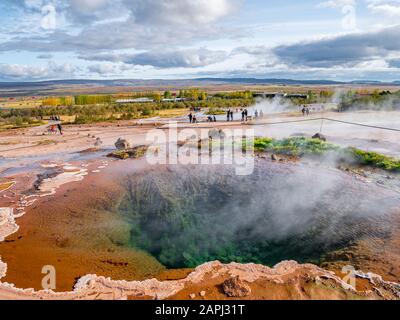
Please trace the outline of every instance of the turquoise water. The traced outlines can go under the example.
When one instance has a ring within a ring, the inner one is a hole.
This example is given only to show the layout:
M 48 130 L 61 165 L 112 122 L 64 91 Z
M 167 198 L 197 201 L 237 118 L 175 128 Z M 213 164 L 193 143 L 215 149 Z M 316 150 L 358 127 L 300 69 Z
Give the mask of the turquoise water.
M 257 165 L 252 176 L 238 177 L 232 168 L 205 166 L 170 168 L 166 170 L 152 171 L 128 177 L 125 181 L 126 197 L 119 207 L 119 211 L 131 227 L 131 245 L 148 251 L 168 268 L 193 267 L 207 261 L 218 260 L 225 262 L 251 262 L 273 265 L 283 260 L 294 259 L 300 262 L 321 262 L 327 253 L 344 248 L 361 239 L 390 237 L 391 229 L 389 211 L 391 207 L 399 206 L 399 200 L 396 193 L 357 180 L 338 171 L 287 164 L 266 163 Z

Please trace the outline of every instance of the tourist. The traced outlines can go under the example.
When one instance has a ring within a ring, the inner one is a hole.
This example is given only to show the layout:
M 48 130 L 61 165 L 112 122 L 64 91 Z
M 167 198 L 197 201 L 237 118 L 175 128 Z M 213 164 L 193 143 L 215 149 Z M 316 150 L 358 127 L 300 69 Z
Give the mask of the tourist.
M 63 135 L 62 126 L 60 122 L 59 124 L 58 122 L 57 127 L 60 133 L 60 135 Z
M 213 118 L 214 122 L 217 122 L 216 116 L 214 114 Z
M 192 122 L 193 124 L 197 123 L 197 119 L 196 115 L 193 115 Z
M 245 118 L 245 111 L 243 110 L 241 114 L 242 114 L 242 122 L 244 122 Z
M 311 115 L 310 114 L 310 110 L 307 106 L 306 111 L 307 116 Z
M 248 121 L 248 110 L 246 109 L 244 110 L 245 120 Z
M 264 114 L 262 110 L 260 112 L 260 118 L 264 118 Z
M 256 111 L 255 109 L 255 118 L 257 119 L 259 114 L 257 109 Z
M 229 123 L 230 119 L 230 115 L 231 111 L 230 108 L 227 112 L 227 120 Z
M 191 112 L 188 117 L 189 117 L 189 120 L 191 124 L 193 119 L 193 115 Z
M 230 115 L 231 121 L 234 121 L 234 112 L 232 111 L 231 110 Z
M 303 116 L 307 115 L 306 114 L 306 108 L 307 107 L 303 106 L 302 111 Z

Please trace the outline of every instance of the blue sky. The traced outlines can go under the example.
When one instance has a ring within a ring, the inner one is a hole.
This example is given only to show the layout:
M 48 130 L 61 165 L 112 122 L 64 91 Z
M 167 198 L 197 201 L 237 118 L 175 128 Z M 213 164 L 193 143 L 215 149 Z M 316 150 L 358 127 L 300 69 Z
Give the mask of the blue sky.
M 241 77 L 348 80 L 362 79 L 392 81 L 400 78 L 400 0 L 308 0 L 304 1 L 216 0 L 2 0 L 0 4 L 0 81 L 17 81 L 76 78 L 108 79 L 125 78 L 130 79 L 216 77 Z

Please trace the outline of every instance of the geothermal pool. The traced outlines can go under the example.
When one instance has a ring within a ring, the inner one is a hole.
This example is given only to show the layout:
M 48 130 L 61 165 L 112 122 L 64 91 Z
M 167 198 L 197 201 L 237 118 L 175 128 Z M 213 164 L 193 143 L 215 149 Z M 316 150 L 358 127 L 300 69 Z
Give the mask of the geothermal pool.
M 168 268 L 194 267 L 207 261 L 218 260 L 225 262 L 254 262 L 272 266 L 283 260 L 293 259 L 302 262 L 322 263 L 327 253 L 349 246 L 360 240 L 369 239 L 374 247 L 373 239 L 390 238 L 392 231 L 390 211 L 399 205 L 398 194 L 355 179 L 332 169 L 259 161 L 252 175 L 239 177 L 231 167 L 171 167 L 167 170 L 153 171 L 139 176 L 135 175 L 126 179 L 126 194 L 117 209 L 131 226 L 131 245 L 147 251 Z
M 38 200 L 18 222 L 20 230 L 0 244 L 1 259 L 9 264 L 7 275 L 3 280 L 14 283 L 19 287 L 41 288 L 42 265 L 54 265 L 58 273 L 57 291 L 71 290 L 77 279 L 87 274 L 105 275 L 117 280 L 140 280 L 157 277 L 168 269 L 191 268 L 212 260 L 262 263 L 269 266 L 288 259 L 319 264 L 336 262 L 346 256 L 345 262 L 367 271 L 384 271 L 383 277 L 390 273 L 390 279 L 399 279 L 397 243 L 400 233 L 399 225 L 395 219 L 400 203 L 399 192 L 336 169 L 308 163 L 273 162 L 266 159 L 257 159 L 254 174 L 247 176 L 236 176 L 234 168 L 227 166 L 167 166 L 149 167 L 144 160 L 132 160 L 116 162 L 99 174 L 89 176 L 79 183 L 66 184 L 59 189 L 55 195 Z M 378 260 L 385 266 L 371 269 L 369 262 Z

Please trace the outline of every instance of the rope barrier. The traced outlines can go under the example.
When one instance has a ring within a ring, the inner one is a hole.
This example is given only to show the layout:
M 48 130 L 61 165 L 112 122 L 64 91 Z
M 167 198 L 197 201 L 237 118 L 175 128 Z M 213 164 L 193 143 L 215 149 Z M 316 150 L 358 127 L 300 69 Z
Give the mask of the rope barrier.
M 391 128 L 379 126 L 370 125 L 358 123 L 345 121 L 341 120 L 332 119 L 328 118 L 323 118 L 321 119 L 325 120 L 342 123 L 359 126 L 373 128 L 377 129 L 393 131 L 400 132 L 400 129 Z
M 322 130 L 322 125 L 324 120 L 329 121 L 359 126 L 372 128 L 377 129 L 392 131 L 400 132 L 400 129 L 384 127 L 380 126 L 369 125 L 360 123 L 346 121 L 329 118 L 322 117 L 320 118 L 307 119 L 299 120 L 288 121 L 274 122 L 262 123 L 250 124 L 253 125 L 268 125 L 285 124 L 301 122 L 317 121 L 321 120 L 322 121 L 321 128 Z
M 322 121 L 321 124 L 321 132 L 322 130 L 324 120 L 328 121 L 341 123 L 358 126 L 391 131 L 400 132 L 400 129 L 385 127 L 365 124 L 359 123 L 340 120 L 330 118 L 320 117 L 321 118 L 304 119 L 298 120 L 282 121 L 276 122 L 254 123 L 246 123 L 246 125 L 253 126 L 259 126 L 272 125 L 285 124 L 296 123 L 316 121 Z M 208 127 L 200 126 L 199 127 L 193 126 L 186 126 L 182 127 L 178 127 L 178 129 L 184 129 L 188 128 L 193 129 L 212 129 L 212 127 Z M 159 127 L 156 129 L 169 129 L 169 127 Z M 237 122 L 235 123 L 239 123 L 241 122 Z

